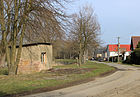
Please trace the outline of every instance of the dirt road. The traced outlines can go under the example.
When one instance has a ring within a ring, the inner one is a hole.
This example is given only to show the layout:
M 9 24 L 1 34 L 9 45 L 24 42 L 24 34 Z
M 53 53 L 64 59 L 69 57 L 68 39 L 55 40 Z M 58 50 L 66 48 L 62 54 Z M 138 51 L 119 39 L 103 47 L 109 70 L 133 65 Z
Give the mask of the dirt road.
M 120 69 L 120 70 L 116 72 L 111 75 L 104 77 L 100 78 L 96 78 L 96 80 L 83 84 L 75 86 L 62 89 L 53 91 L 52 92 L 48 92 L 42 93 L 26 96 L 24 97 L 140 97 L 140 68 L 124 65 L 115 64 L 109 63 L 105 63 L 111 66 L 118 67 L 116 68 Z

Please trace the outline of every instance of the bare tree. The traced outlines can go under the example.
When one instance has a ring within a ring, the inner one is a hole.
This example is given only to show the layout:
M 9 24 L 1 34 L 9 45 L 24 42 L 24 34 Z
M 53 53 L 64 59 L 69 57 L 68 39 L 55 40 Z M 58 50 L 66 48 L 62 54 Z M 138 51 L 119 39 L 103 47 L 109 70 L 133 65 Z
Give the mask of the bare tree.
M 61 26 L 60 22 L 65 18 L 65 15 L 62 10 L 64 2 L 66 2 L 66 0 L 0 0 L 0 20 L 1 46 L 2 47 L 0 51 L 3 56 L 6 55 L 6 59 L 8 67 L 9 73 L 11 75 L 15 75 L 18 68 L 18 65 L 20 60 L 22 49 L 22 45 L 24 41 L 26 41 L 28 40 L 24 38 L 35 34 L 31 34 L 35 32 L 37 33 L 44 32 L 44 28 L 48 27 L 46 31 L 52 32 L 51 31 L 55 32 L 55 30 L 61 30 Z M 17 43 L 19 46 L 19 48 L 16 48 Z M 48 35 L 46 36 L 52 37 L 48 39 L 50 39 L 53 37 Z M 18 50 L 16 53 L 16 49 Z M 50 25 L 52 26 L 47 26 Z M 38 36 L 33 36 L 36 37 Z
M 70 31 L 71 35 L 72 38 L 75 42 L 76 40 L 79 45 L 79 64 L 81 65 L 82 62 L 86 62 L 85 61 L 88 55 L 88 50 L 91 50 L 88 48 L 93 48 L 97 47 L 98 44 L 99 46 L 98 37 L 99 33 L 98 33 L 100 30 L 100 26 L 97 20 L 97 18 L 94 11 L 91 7 L 87 6 L 83 7 L 79 12 L 79 13 L 73 15 L 73 17 L 74 17 L 72 21 L 71 32 Z

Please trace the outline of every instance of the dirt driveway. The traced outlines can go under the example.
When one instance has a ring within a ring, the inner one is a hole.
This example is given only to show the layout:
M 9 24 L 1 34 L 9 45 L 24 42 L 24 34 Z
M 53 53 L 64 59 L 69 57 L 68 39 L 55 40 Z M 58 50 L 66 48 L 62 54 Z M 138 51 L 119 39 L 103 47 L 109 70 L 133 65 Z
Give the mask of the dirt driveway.
M 75 86 L 62 89 L 49 92 L 42 93 L 26 96 L 23 97 L 140 97 L 140 68 L 135 67 L 131 66 L 108 63 L 105 63 L 111 66 L 118 67 L 116 68 L 120 69 L 120 70 L 116 72 L 111 75 L 104 77 L 100 78 L 96 78 L 96 80 L 83 84 Z

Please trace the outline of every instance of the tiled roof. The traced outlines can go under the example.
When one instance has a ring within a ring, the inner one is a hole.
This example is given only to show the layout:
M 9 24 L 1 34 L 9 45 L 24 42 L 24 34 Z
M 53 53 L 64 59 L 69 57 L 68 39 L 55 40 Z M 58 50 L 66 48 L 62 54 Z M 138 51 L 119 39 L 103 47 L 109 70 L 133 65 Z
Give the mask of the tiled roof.
M 130 45 L 128 44 L 120 44 L 120 51 L 125 51 L 130 52 L 131 50 L 130 49 Z M 109 43 L 108 48 L 111 53 L 112 51 L 117 52 L 118 50 L 118 44 L 110 44 Z
M 138 43 L 139 41 L 140 43 L 140 36 L 132 36 L 131 39 L 131 50 L 133 50 L 137 47 Z

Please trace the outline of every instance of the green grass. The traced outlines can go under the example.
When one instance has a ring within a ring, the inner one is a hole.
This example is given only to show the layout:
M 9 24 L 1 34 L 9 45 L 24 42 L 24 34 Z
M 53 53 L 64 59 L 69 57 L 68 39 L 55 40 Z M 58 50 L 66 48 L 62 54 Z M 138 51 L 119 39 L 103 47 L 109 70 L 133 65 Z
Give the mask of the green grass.
M 0 68 L 0 75 L 8 75 L 8 68 Z
M 55 59 L 56 64 L 57 63 L 66 64 L 72 64 L 77 62 L 76 59 Z
M 41 88 L 45 88 L 45 87 L 49 88 L 57 86 L 64 85 L 68 83 L 80 80 L 87 79 L 93 77 L 95 77 L 103 73 L 110 71 L 115 70 L 115 68 L 108 66 L 104 64 L 98 63 L 88 62 L 85 64 L 81 65 L 80 69 L 81 68 L 94 68 L 94 70 L 89 72 L 87 72 L 83 74 L 71 74 L 65 75 L 67 74 L 60 75 L 48 73 L 44 72 L 31 74 L 25 75 L 18 75 L 14 76 L 0 75 L 0 96 L 3 97 L 5 95 L 9 94 L 20 93 L 26 91 L 30 91 Z M 63 69 L 67 68 L 80 68 L 75 64 L 70 64 L 72 65 L 57 66 L 53 68 L 59 68 Z M 60 76 L 65 76 L 65 78 L 55 79 L 56 76 Z

